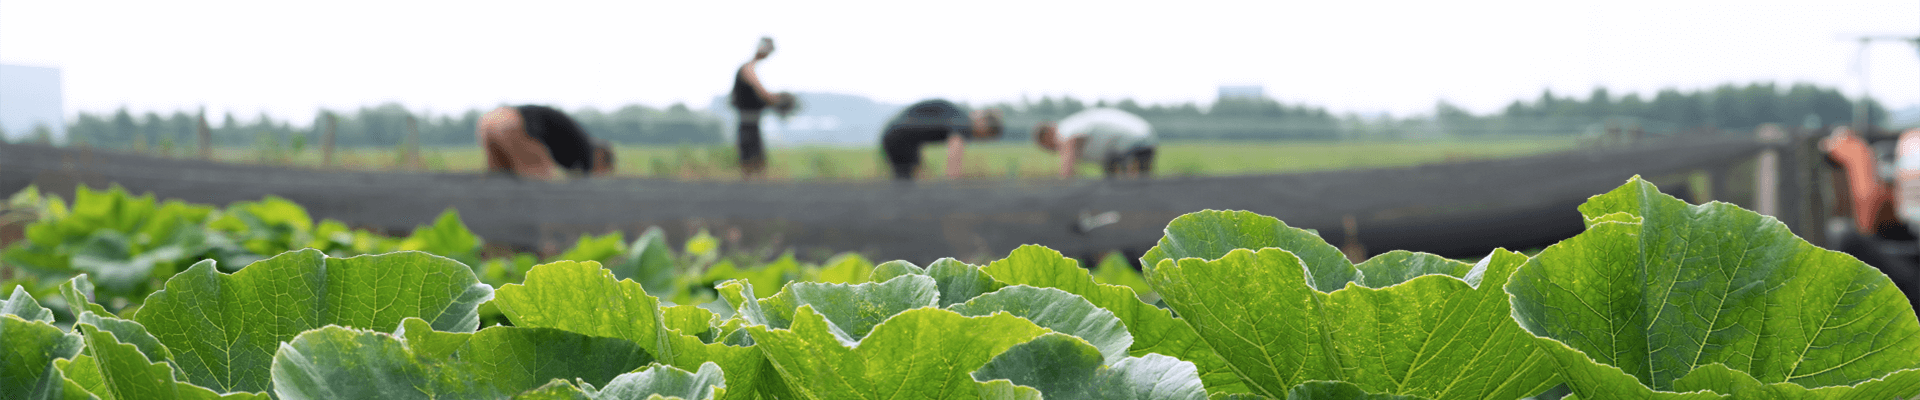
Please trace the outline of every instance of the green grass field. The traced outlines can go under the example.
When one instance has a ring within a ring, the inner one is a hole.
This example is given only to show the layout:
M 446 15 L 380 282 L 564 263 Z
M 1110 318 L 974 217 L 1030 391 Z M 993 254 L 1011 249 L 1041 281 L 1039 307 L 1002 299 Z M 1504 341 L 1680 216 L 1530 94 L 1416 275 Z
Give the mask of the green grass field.
M 1186 142 L 1162 143 L 1157 153 L 1156 176 L 1200 176 L 1256 174 L 1401 166 L 1521 156 L 1574 149 L 1579 143 L 1573 138 L 1517 138 L 1493 140 L 1393 141 L 1371 142 Z M 775 180 L 866 180 L 886 178 L 886 165 L 877 147 L 791 147 L 770 149 L 769 178 Z M 671 177 L 687 179 L 739 180 L 732 149 L 726 146 L 672 147 L 622 146 L 618 151 L 618 175 L 627 176 Z M 1055 177 L 1058 159 L 1028 143 L 979 143 L 968 147 L 963 170 L 969 179 L 1041 179 Z M 420 165 L 406 165 L 398 150 L 390 148 L 356 148 L 340 150 L 335 156 L 335 168 L 362 170 L 419 169 L 441 171 L 471 171 L 481 169 L 485 161 L 477 148 L 422 148 Z M 219 148 L 215 157 L 223 161 L 320 166 L 320 153 L 314 148 L 277 157 L 249 147 Z M 925 172 L 930 176 L 940 176 L 945 166 L 944 146 L 924 147 Z M 1082 177 L 1099 177 L 1098 167 L 1083 164 L 1078 170 Z

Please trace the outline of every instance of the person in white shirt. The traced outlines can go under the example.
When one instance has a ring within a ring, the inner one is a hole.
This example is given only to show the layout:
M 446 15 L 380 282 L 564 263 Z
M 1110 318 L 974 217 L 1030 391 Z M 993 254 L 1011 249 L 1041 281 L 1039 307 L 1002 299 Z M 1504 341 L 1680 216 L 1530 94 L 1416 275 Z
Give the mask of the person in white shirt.
M 1034 136 L 1037 143 L 1044 151 L 1061 154 L 1060 173 L 1062 177 L 1073 178 L 1075 165 L 1080 162 L 1099 163 L 1108 179 L 1123 174 L 1134 177 L 1147 177 L 1151 172 L 1157 141 L 1151 125 L 1143 119 L 1126 111 L 1110 108 L 1092 108 L 1072 114 L 1058 122 L 1042 121 L 1035 127 Z

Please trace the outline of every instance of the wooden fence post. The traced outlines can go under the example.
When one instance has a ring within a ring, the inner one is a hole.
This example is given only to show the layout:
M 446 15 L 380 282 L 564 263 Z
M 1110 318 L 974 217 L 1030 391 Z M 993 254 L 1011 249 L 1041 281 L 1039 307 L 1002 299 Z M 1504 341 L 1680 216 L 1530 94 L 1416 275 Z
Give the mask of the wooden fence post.
M 336 116 L 330 112 L 324 113 L 325 126 L 321 140 L 321 166 L 326 167 L 331 167 L 333 162 L 333 156 L 335 145 L 335 134 L 337 122 Z
M 423 168 L 420 156 L 420 145 L 419 132 L 416 119 L 410 112 L 406 118 L 408 134 L 405 144 L 406 148 L 405 163 L 409 169 L 416 170 L 424 169 Z
M 1755 175 L 1754 209 L 1761 214 L 1782 218 L 1780 203 L 1780 152 L 1778 145 L 1786 143 L 1786 134 L 1782 128 L 1775 124 L 1763 124 L 1755 130 L 1759 141 L 1770 146 L 1762 150 L 1758 156 Z
M 199 154 L 199 158 L 203 160 L 210 160 L 212 157 L 211 139 L 210 128 L 206 120 L 204 110 L 199 115 L 197 119 L 197 130 L 196 134 Z

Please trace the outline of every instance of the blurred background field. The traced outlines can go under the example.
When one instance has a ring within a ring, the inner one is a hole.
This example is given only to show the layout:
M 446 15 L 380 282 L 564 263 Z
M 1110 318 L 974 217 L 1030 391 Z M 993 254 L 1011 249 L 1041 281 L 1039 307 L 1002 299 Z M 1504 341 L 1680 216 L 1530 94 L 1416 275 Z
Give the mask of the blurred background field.
M 1158 149 L 1155 174 L 1164 177 L 1258 174 L 1401 166 L 1534 155 L 1573 149 L 1584 143 L 1572 136 L 1466 139 L 1375 141 L 1166 142 Z M 738 180 L 734 148 L 724 145 L 675 146 L 645 146 L 621 145 L 618 154 L 620 176 L 710 180 Z M 833 146 L 796 146 L 771 149 L 769 178 L 776 180 L 867 180 L 884 178 L 884 162 L 878 148 Z M 345 148 L 337 150 L 332 168 L 355 170 L 417 170 L 452 172 L 479 171 L 485 162 L 477 147 L 422 147 L 418 165 L 407 163 L 404 148 Z M 963 168 L 969 178 L 1047 179 L 1057 176 L 1058 158 L 1025 141 L 970 144 Z M 220 161 L 321 168 L 321 153 L 314 148 L 278 151 L 257 147 L 218 147 L 213 156 Z M 946 164 L 943 148 L 928 147 L 922 151 L 927 171 L 940 172 Z M 1096 166 L 1081 165 L 1080 176 L 1100 176 Z

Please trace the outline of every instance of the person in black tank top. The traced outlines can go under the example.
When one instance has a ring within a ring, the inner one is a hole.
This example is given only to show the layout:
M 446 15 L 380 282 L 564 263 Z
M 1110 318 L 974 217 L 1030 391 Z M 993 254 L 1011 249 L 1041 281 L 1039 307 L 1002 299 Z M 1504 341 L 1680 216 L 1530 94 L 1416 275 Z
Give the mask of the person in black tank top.
M 888 123 L 881 139 L 883 152 L 891 167 L 895 180 L 914 180 L 921 163 L 921 148 L 924 144 L 945 142 L 947 147 L 946 177 L 960 178 L 965 141 L 976 139 L 992 140 L 998 138 L 1003 131 L 1001 113 L 995 109 L 967 111 L 949 101 L 940 99 L 931 99 L 916 103 L 905 108 Z
M 738 111 L 739 121 L 736 141 L 743 177 L 751 179 L 764 174 L 766 162 L 765 148 L 758 125 L 764 109 L 770 106 L 790 110 L 792 103 L 792 96 L 784 93 L 776 95 L 767 91 L 759 81 L 754 69 L 758 62 L 768 57 L 775 48 L 771 39 L 763 36 L 752 60 L 744 64 L 736 71 L 734 83 L 730 95 L 731 105 Z
M 613 169 L 614 159 L 611 145 L 591 137 L 573 120 L 561 111 L 546 106 L 524 105 L 513 107 L 501 107 L 484 115 L 476 130 L 476 136 L 483 149 L 490 172 L 540 179 L 560 179 L 569 175 L 582 176 L 610 173 Z

